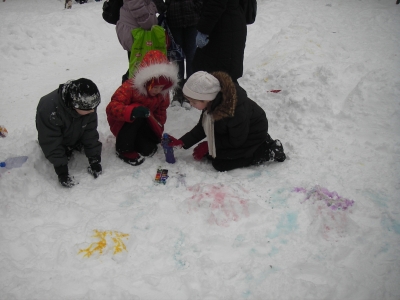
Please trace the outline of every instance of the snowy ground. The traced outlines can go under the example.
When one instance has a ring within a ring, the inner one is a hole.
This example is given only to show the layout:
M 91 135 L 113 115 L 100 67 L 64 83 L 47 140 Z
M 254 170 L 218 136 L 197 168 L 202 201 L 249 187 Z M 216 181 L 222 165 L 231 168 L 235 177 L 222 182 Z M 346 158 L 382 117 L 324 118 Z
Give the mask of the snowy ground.
M 245 73 L 240 83 L 265 110 L 269 120 L 271 137 L 280 138 L 289 158 L 283 163 L 273 163 L 222 173 L 215 172 L 209 163 L 193 161 L 190 151 L 176 150 L 177 164 L 167 165 L 162 150 L 139 167 L 132 167 L 118 160 L 114 153 L 115 140 L 106 121 L 105 108 L 127 68 L 126 54 L 118 42 L 114 27 L 101 19 L 102 2 L 91 2 L 64 10 L 63 2 L 55 0 L 8 0 L 0 3 L 0 83 L 1 97 L 0 124 L 8 129 L 8 137 L 0 139 L 0 160 L 26 154 L 30 159 L 20 168 L 1 172 L 0 181 L 0 299 L 97 299 L 167 300 L 272 299 L 400 299 L 400 5 L 395 5 L 395 0 L 328 0 L 318 1 L 260 0 L 256 24 L 249 26 L 245 57 Z M 104 174 L 95 180 L 86 172 L 87 159 L 78 153 L 70 164 L 70 172 L 81 183 L 72 189 L 61 188 L 51 165 L 46 160 L 36 142 L 35 113 L 38 100 L 66 80 L 88 77 L 98 85 L 103 99 L 98 112 Z M 199 111 L 168 108 L 167 132 L 179 137 L 197 122 Z M 158 166 L 168 169 L 170 175 L 166 185 L 156 185 L 153 181 Z M 340 202 L 348 209 L 332 209 Z

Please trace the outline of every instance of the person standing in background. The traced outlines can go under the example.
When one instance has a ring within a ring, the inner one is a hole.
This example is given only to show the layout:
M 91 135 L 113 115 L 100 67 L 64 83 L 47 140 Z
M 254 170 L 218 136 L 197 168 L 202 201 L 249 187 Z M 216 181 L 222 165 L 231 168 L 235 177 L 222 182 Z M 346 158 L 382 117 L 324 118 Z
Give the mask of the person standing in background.
M 247 34 L 247 27 L 243 11 L 240 5 L 240 0 L 203 0 L 203 4 L 200 19 L 197 26 L 198 33 L 196 39 L 197 47 L 193 61 L 193 72 L 202 71 L 210 72 L 217 71 L 223 71 L 229 74 L 235 83 L 243 74 L 243 66 L 244 52 Z
M 167 22 L 175 42 L 181 46 L 184 53 L 186 62 L 182 61 L 178 61 L 179 71 L 179 79 L 180 79 L 178 87 L 174 92 L 171 106 L 182 106 L 189 110 L 191 107 L 187 100 L 183 97 L 182 88 L 187 78 L 193 74 L 192 62 L 196 49 L 196 39 L 197 31 L 196 26 L 200 18 L 200 14 L 203 0 L 166 0 L 165 2 L 162 0 L 153 0 L 160 14 L 165 14 Z
M 124 49 L 128 52 L 128 62 L 130 59 L 130 54 L 133 42 L 133 39 L 131 31 L 139 27 L 145 30 L 151 30 L 152 26 L 158 24 L 156 13 L 157 13 L 157 9 L 154 3 L 150 0 L 124 0 L 123 5 L 120 10 L 120 16 L 119 20 L 116 25 L 116 30 L 119 41 Z M 129 78 L 129 69 L 122 77 L 122 83 Z

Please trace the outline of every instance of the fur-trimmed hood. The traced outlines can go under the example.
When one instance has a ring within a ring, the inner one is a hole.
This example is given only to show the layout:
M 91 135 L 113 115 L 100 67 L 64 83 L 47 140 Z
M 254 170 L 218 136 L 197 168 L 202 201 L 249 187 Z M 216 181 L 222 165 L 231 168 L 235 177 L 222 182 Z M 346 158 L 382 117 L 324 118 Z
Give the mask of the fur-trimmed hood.
M 238 101 L 235 85 L 231 78 L 227 73 L 219 71 L 210 73 L 220 82 L 221 90 L 217 95 L 215 99 L 209 103 L 207 107 L 207 111 L 212 115 L 214 120 L 217 121 L 229 117 L 233 117 L 235 113 L 235 109 Z
M 142 95 L 147 95 L 147 91 L 146 86 L 150 80 L 155 79 L 162 77 L 166 79 L 171 82 L 171 86 L 167 86 L 162 92 L 163 95 L 168 94 L 169 90 L 174 89 L 177 87 L 179 79 L 178 78 L 178 67 L 174 62 L 169 62 L 167 58 L 161 51 L 157 50 L 151 50 L 145 54 L 139 66 L 132 79 L 133 88 L 138 90 Z

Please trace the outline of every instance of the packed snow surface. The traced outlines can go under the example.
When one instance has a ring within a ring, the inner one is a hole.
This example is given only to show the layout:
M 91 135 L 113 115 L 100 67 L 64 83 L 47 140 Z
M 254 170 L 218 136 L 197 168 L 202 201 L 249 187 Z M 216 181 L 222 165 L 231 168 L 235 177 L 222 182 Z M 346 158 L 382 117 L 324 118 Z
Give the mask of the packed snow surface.
M 8 0 L 0 3 L 0 83 L 1 97 L 0 124 L 7 129 L 8 135 L 0 140 L 0 161 L 17 156 L 30 157 L 21 167 L 0 171 L 0 300 L 101 299 L 161 300 L 280 299 L 309 299 L 400 300 L 400 6 L 393 0 L 278 0 L 259 0 L 257 21 L 248 27 L 243 77 L 238 81 L 266 112 L 272 138 L 281 140 L 288 158 L 284 163 L 271 162 L 258 166 L 218 174 L 207 161 L 198 162 L 193 159 L 191 150 L 175 149 L 176 164 L 167 164 L 162 149 L 138 167 L 131 167 L 115 156 L 115 137 L 111 134 L 106 118 L 105 109 L 128 67 L 126 53 L 119 44 L 114 27 L 101 18 L 102 2 L 90 1 L 82 6 L 73 2 L 72 9 L 64 9 L 64 2 L 55 0 Z M 97 180 L 87 174 L 87 158 L 78 152 L 69 163 L 70 172 L 80 184 L 70 189 L 61 187 L 52 166 L 45 158 L 37 142 L 35 115 L 39 99 L 67 81 L 83 77 L 93 80 L 99 88 L 102 101 L 98 109 L 100 139 L 103 144 L 102 164 L 104 172 Z M 165 131 L 179 138 L 197 123 L 200 112 L 179 107 L 169 107 Z M 166 184 L 155 184 L 154 179 L 159 167 L 169 170 Z

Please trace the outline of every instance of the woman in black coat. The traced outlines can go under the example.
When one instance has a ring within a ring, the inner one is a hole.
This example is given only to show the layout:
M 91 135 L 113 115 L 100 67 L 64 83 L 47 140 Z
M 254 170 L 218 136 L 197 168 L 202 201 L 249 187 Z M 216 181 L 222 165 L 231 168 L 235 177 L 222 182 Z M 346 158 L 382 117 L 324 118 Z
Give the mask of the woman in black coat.
M 188 149 L 205 138 L 208 139 L 194 148 L 193 156 L 197 161 L 206 156 L 211 160 L 214 168 L 218 171 L 226 171 L 252 165 L 258 165 L 266 161 L 273 160 L 281 162 L 286 158 L 283 148 L 279 140 L 272 140 L 268 133 L 268 121 L 264 110 L 256 103 L 247 97 L 246 91 L 233 81 L 227 73 L 217 72 L 209 73 L 201 71 L 195 73 L 188 79 L 183 88 L 183 93 L 192 106 L 202 111 L 198 124 L 178 140 L 171 136 L 169 146 Z
M 198 34 L 196 39 L 197 43 L 197 47 L 193 61 L 193 72 L 202 70 L 207 72 L 222 71 L 228 73 L 235 82 L 243 75 L 243 66 L 244 52 L 247 34 L 247 29 L 243 11 L 239 3 L 241 0 L 203 0 L 203 4 L 200 19 L 197 25 Z

